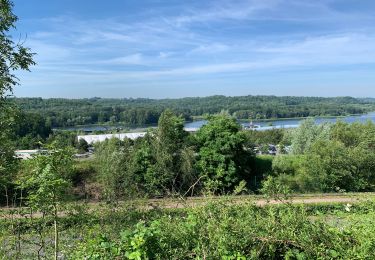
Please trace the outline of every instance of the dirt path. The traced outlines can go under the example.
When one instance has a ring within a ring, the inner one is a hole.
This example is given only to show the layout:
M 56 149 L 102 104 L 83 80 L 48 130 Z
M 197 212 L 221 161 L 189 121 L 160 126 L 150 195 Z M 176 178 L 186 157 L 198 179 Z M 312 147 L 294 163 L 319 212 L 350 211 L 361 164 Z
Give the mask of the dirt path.
M 362 201 L 365 201 L 371 198 L 375 199 L 375 195 L 371 193 L 371 196 L 340 196 L 336 195 L 314 196 L 299 196 L 291 197 L 290 199 L 281 201 L 282 200 L 267 200 L 263 198 L 255 197 L 246 197 L 246 196 L 235 198 L 237 197 L 227 198 L 228 199 L 218 197 L 208 198 L 195 198 L 184 200 L 177 201 L 159 200 L 150 200 L 148 203 L 148 208 L 181 208 L 201 206 L 209 202 L 220 201 L 226 201 L 229 203 L 234 203 L 238 204 L 245 203 L 254 203 L 258 206 L 264 206 L 270 204 L 276 205 L 284 203 L 299 204 L 309 204 L 328 203 L 326 204 L 335 203 L 358 203 Z
M 316 204 L 323 203 L 327 204 L 334 203 L 346 203 L 353 204 L 365 201 L 371 199 L 375 199 L 375 193 L 369 193 L 370 194 L 332 195 L 303 195 L 291 197 L 290 199 L 281 201 L 279 200 L 267 200 L 261 197 L 257 196 L 220 197 L 203 197 L 189 198 L 184 200 L 180 199 L 155 199 L 132 201 L 135 207 L 142 209 L 149 210 L 157 208 L 166 209 L 175 209 L 202 206 L 210 202 L 215 202 L 222 201 L 226 203 L 240 204 L 245 203 L 254 203 L 258 206 L 263 206 L 271 204 L 274 205 L 285 203 L 298 204 Z M 12 215 L 8 213 L 12 210 L 17 210 L 14 208 L 4 208 L 0 208 L 0 219 L 19 218 L 30 218 L 31 214 L 20 215 L 14 214 Z M 97 202 L 89 202 L 91 203 L 84 204 L 91 212 L 99 210 L 104 204 Z M 41 217 L 41 213 L 33 213 L 32 217 L 35 218 Z M 65 216 L 65 212 L 61 212 L 60 216 Z
M 289 200 L 287 200 L 293 204 L 306 204 L 331 203 L 357 203 L 361 201 L 364 201 L 365 199 L 356 198 L 344 197 L 336 197 L 338 198 L 330 197 L 320 197 L 316 198 L 305 198 L 307 199 L 299 198 L 293 198 Z M 268 203 L 275 204 L 279 204 L 282 202 L 273 200 L 268 202 L 269 201 L 263 200 L 259 200 L 255 202 L 258 206 L 262 206 L 267 204 Z

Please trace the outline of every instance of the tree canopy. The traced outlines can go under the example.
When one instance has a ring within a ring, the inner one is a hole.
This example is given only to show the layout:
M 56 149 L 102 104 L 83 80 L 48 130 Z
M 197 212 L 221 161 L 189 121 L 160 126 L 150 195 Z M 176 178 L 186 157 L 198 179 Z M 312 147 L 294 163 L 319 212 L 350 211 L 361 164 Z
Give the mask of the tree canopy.
M 23 46 L 23 41 L 19 40 L 16 44 L 10 35 L 10 31 L 16 28 L 15 24 L 18 19 L 16 15 L 12 12 L 13 4 L 10 0 L 0 0 L 0 70 L 0 98 L 3 99 L 7 93 L 12 93 L 14 86 L 18 84 L 18 80 L 14 73 L 15 71 L 20 70 L 29 70 L 30 66 L 35 64 L 33 57 L 34 55 L 29 48 Z
M 321 116 L 343 116 L 353 114 L 361 114 L 375 110 L 375 104 L 372 100 L 347 97 L 333 98 L 307 97 L 248 96 L 229 97 L 223 96 L 211 96 L 209 97 L 197 97 L 174 99 L 154 99 L 136 98 L 112 99 L 100 98 L 78 99 L 67 99 L 55 98 L 51 99 L 33 98 L 18 98 L 14 100 L 22 109 L 43 115 L 52 127 L 59 127 L 103 123 L 119 123 L 127 125 L 134 125 L 157 124 L 160 116 L 164 110 L 169 109 L 182 116 L 184 120 L 190 120 L 195 117 L 217 114 L 224 110 L 237 119 L 245 119 L 249 120 L 287 118 Z
M 243 179 L 243 177 L 250 174 L 250 161 L 252 158 L 252 151 L 246 149 L 244 136 L 240 133 L 241 127 L 234 118 L 224 114 L 216 116 L 210 117 L 207 125 L 203 126 L 197 133 L 195 137 L 198 145 L 198 159 L 197 164 L 200 174 L 203 178 L 205 189 L 214 193 L 224 193 L 229 191 Z
M 10 177 L 14 174 L 17 162 L 14 158 L 14 145 L 10 140 L 13 133 L 12 127 L 15 127 L 16 116 L 14 106 L 6 100 L 7 95 L 12 93 L 14 86 L 18 84 L 18 80 L 14 73 L 18 70 L 29 70 L 30 66 L 36 64 L 33 60 L 33 55 L 28 48 L 24 47 L 22 42 L 15 43 L 10 35 L 10 31 L 16 28 L 15 24 L 18 18 L 12 13 L 13 3 L 8 0 L 0 0 L 0 187 L 5 189 L 6 193 L 11 184 L 12 178 Z

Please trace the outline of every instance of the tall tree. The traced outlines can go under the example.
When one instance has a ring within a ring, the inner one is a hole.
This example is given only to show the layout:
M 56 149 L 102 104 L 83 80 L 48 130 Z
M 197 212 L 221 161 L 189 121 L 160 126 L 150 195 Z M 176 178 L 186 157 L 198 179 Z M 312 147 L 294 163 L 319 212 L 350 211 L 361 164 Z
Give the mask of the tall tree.
M 184 131 L 183 118 L 176 116 L 171 110 L 167 110 L 162 113 L 158 124 L 158 128 L 146 135 L 143 139 L 136 142 L 132 156 L 132 161 L 130 169 L 134 178 L 139 185 L 145 192 L 148 196 L 169 195 L 182 192 L 191 184 L 194 179 L 195 172 L 193 167 L 194 153 L 187 145 L 186 140 L 188 133 Z
M 28 192 L 28 205 L 35 210 L 41 212 L 43 216 L 50 216 L 53 218 L 54 228 L 54 243 L 55 247 L 54 254 L 54 259 L 58 259 L 59 245 L 59 232 L 58 221 L 59 223 L 58 212 L 62 209 L 64 200 L 66 200 L 70 185 L 70 180 L 73 164 L 73 152 L 69 149 L 57 149 L 54 147 L 50 147 L 50 153 L 38 155 L 28 162 L 29 163 L 28 167 L 29 171 L 24 178 L 22 185 Z
M 14 86 L 18 84 L 18 80 L 14 73 L 18 70 L 29 70 L 29 66 L 34 65 L 33 55 L 28 48 L 24 47 L 21 42 L 15 43 L 10 36 L 10 30 L 15 28 L 15 24 L 18 18 L 12 13 L 13 3 L 8 0 L 0 0 L 0 186 L 4 187 L 6 192 L 8 189 L 10 176 L 14 171 L 15 162 L 13 148 L 9 141 L 10 128 L 14 122 L 14 109 L 5 99 L 8 93 L 12 93 Z
M 187 134 L 184 130 L 184 121 L 182 117 L 178 117 L 170 110 L 166 110 L 160 116 L 155 138 L 156 171 L 159 178 L 164 180 L 162 184 L 167 192 L 175 192 L 179 185 L 179 180 L 181 176 L 181 159 L 182 151 L 184 147 Z
M 231 191 L 241 180 L 249 177 L 251 164 L 252 154 L 250 150 L 245 149 L 245 138 L 240 132 L 241 126 L 237 123 L 235 119 L 222 113 L 221 115 L 210 117 L 207 125 L 203 126 L 196 134 L 199 158 L 197 162 L 198 169 L 203 179 L 204 188 L 209 192 L 218 193 L 223 193 Z
M 319 140 L 328 140 L 330 131 L 330 125 L 326 124 L 316 125 L 314 119 L 310 118 L 303 121 L 299 127 L 293 133 L 291 142 L 292 146 L 292 153 L 297 155 L 300 154 L 304 154 L 309 151 L 313 143 Z
M 3 203 L 5 197 L 6 204 L 8 207 L 10 196 L 10 188 L 12 185 L 12 181 L 17 168 L 18 162 L 16 158 L 15 158 L 13 142 L 10 140 L 11 132 L 11 126 L 13 125 L 14 119 L 13 113 L 14 111 L 12 107 L 8 106 L 3 106 L 5 107 L 0 108 L 0 192 L 5 196 L 0 198 L 0 203 Z
M 99 180 L 102 186 L 104 194 L 104 198 L 109 202 L 117 202 L 121 198 L 132 195 L 134 188 L 132 177 L 129 177 L 128 170 L 130 162 L 130 152 L 132 148 L 131 140 L 120 141 L 119 139 L 113 138 L 96 145 L 95 148 L 95 156 L 97 161 L 99 177 Z

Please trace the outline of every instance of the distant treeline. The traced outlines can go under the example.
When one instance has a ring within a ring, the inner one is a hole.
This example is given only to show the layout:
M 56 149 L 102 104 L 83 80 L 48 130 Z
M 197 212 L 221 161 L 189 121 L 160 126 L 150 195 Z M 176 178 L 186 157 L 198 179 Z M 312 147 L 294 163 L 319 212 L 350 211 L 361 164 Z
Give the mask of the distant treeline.
M 224 110 L 238 119 L 269 119 L 320 116 L 341 116 L 366 113 L 375 109 L 375 101 L 371 99 L 360 99 L 349 97 L 324 98 L 320 97 L 302 97 L 250 96 L 227 97 L 223 96 L 211 96 L 209 97 L 193 97 L 177 99 L 151 99 L 139 98 L 113 99 L 101 98 L 79 99 L 68 99 L 54 98 L 50 99 L 34 98 L 14 98 L 15 103 L 29 113 L 37 113 L 45 118 L 47 127 L 61 127 L 87 124 L 116 123 L 122 123 L 128 125 L 135 125 L 156 124 L 163 110 L 170 109 L 181 116 L 186 120 L 191 120 L 193 117 L 219 113 Z

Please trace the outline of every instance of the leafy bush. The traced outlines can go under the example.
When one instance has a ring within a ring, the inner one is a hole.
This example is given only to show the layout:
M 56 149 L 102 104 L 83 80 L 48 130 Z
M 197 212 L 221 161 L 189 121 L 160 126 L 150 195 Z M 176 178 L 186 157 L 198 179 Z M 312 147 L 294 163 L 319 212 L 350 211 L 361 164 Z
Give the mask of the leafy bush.
M 371 191 L 375 190 L 375 149 L 375 124 L 371 122 L 364 124 L 357 123 L 349 124 L 341 122 L 331 125 L 314 126 L 313 121 L 305 121 L 300 128 L 295 131 L 292 142 L 292 155 L 277 156 L 273 162 L 273 173 L 278 179 L 282 183 L 290 187 L 292 191 L 303 192 L 367 191 Z
M 359 226 L 355 225 L 353 230 L 333 227 L 316 218 L 312 219 L 303 207 L 291 206 L 268 206 L 263 208 L 257 207 L 251 204 L 239 206 L 230 206 L 226 203 L 220 202 L 202 207 L 188 210 L 186 215 L 171 215 L 165 214 L 148 222 L 140 222 L 132 228 L 127 229 L 115 238 L 109 238 L 103 235 L 80 243 L 73 256 L 74 259 L 112 259 L 116 258 L 125 259 L 340 259 L 358 256 L 364 257 L 372 255 L 374 235 L 367 232 Z M 360 239 L 365 234 L 369 236 L 365 241 Z

